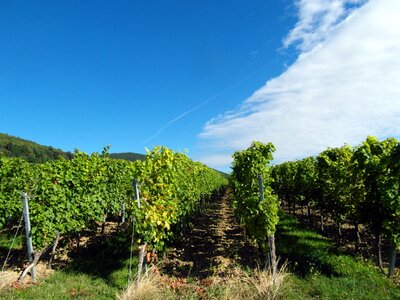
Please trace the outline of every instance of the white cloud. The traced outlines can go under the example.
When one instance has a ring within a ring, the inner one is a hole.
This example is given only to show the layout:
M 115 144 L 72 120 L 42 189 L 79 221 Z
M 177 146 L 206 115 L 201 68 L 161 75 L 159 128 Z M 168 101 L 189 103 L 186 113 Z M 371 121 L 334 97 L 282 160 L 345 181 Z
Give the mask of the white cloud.
M 299 16 L 299 20 L 296 25 L 289 34 L 283 41 L 284 46 L 287 47 L 294 43 L 298 43 L 298 48 L 303 51 L 309 51 L 328 37 L 345 18 L 348 17 L 353 10 L 367 1 L 363 0 L 297 0 L 296 4 Z
M 291 160 L 317 154 L 326 148 L 340 146 L 346 143 L 354 145 L 359 143 L 368 135 L 375 135 L 382 138 L 389 136 L 400 136 L 400 30 L 400 0 L 371 0 L 360 8 L 345 7 L 347 3 L 356 1 L 319 1 L 303 0 L 298 2 L 300 20 L 285 40 L 286 46 L 299 40 L 302 52 L 296 62 L 286 71 L 278 77 L 268 81 L 237 109 L 211 120 L 205 125 L 200 137 L 205 143 L 210 156 L 201 159 L 214 167 L 228 166 L 232 152 L 236 150 L 247 148 L 253 140 L 270 141 L 274 143 L 277 149 L 275 156 L 277 161 Z M 327 20 L 316 24 L 308 21 L 317 11 L 322 11 Z M 337 3 L 331 5 L 332 9 L 328 8 L 327 3 Z M 302 14 L 302 7 L 307 13 Z

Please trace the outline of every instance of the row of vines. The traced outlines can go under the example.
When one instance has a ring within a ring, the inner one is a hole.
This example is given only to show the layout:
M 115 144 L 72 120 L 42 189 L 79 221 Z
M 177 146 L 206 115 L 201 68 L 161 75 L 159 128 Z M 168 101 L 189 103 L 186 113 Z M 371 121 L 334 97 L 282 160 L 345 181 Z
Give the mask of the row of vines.
M 382 240 L 386 241 L 389 249 L 389 276 L 393 275 L 396 259 L 396 251 L 400 244 L 400 142 L 393 138 L 380 141 L 374 137 L 369 137 L 360 145 L 355 147 L 345 146 L 338 148 L 329 148 L 317 156 L 271 166 L 272 154 L 275 150 L 274 145 L 254 142 L 247 150 L 234 152 L 231 181 L 234 196 L 233 209 L 248 233 L 264 250 L 269 249 L 273 268 L 275 255 L 274 242 L 274 234 L 278 219 L 278 210 L 281 200 L 290 211 L 295 211 L 296 207 L 307 208 L 309 221 L 311 224 L 311 211 L 319 211 L 321 230 L 324 230 L 324 220 L 331 220 L 336 224 L 338 241 L 342 238 L 341 228 L 344 223 L 353 225 L 356 250 L 360 243 L 360 228 L 366 228 L 375 238 L 379 265 L 383 270 L 382 255 Z
M 319 211 L 321 230 L 324 230 L 324 219 L 333 220 L 336 225 L 338 238 L 341 238 L 341 225 L 345 223 L 353 225 L 356 249 L 360 241 L 359 229 L 361 225 L 375 236 L 377 253 L 380 267 L 382 268 L 381 243 L 383 237 L 389 245 L 389 277 L 393 274 L 396 256 L 396 250 L 400 245 L 400 142 L 393 138 L 380 141 L 374 137 L 368 137 L 362 144 L 355 147 L 345 146 L 338 148 L 329 148 L 315 157 L 306 158 L 302 160 L 283 163 L 274 167 L 272 171 L 273 182 L 272 187 L 289 210 L 294 210 L 296 206 L 307 207 L 309 216 L 311 211 Z
M 58 231 L 63 236 L 73 236 L 84 230 L 96 230 L 99 223 L 103 221 L 105 216 L 118 216 L 124 203 L 127 219 L 136 220 L 135 236 L 157 249 L 163 248 L 166 241 L 173 237 L 173 230 L 183 219 L 197 208 L 200 200 L 211 195 L 213 191 L 226 184 L 226 180 L 218 172 L 190 159 L 183 153 L 176 153 L 166 147 L 155 147 L 152 151 L 148 151 L 145 161 L 133 162 L 109 159 L 106 148 L 103 153 L 89 155 L 76 151 L 72 160 L 62 159 L 42 164 L 30 164 L 21 159 L 0 157 L 0 229 L 13 226 L 18 223 L 22 213 L 21 193 L 26 192 L 29 196 L 30 214 L 34 247 L 39 248 L 50 243 Z M 140 208 L 134 200 L 134 178 L 139 183 L 140 193 Z
M 277 273 L 277 261 L 275 251 L 275 236 L 276 226 L 278 222 L 278 211 L 280 203 L 277 196 L 273 191 L 271 187 L 272 182 L 270 162 L 273 160 L 272 153 L 276 150 L 272 143 L 264 144 L 260 142 L 253 142 L 251 146 L 247 149 L 242 151 L 238 151 L 233 154 L 233 160 L 232 173 L 230 179 L 230 184 L 232 188 L 234 197 L 233 202 L 234 213 L 240 221 L 245 227 L 248 235 L 259 243 L 259 248 L 266 252 L 268 249 L 273 274 Z

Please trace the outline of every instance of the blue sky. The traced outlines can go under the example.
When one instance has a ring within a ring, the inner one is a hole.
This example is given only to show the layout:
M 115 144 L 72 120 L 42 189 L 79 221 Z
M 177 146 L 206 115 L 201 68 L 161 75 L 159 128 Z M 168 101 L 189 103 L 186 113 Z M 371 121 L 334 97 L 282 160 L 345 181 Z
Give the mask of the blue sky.
M 162 144 L 177 150 L 186 148 L 191 152 L 195 150 L 198 135 L 206 121 L 215 116 L 237 106 L 269 77 L 277 75 L 291 58 L 289 53 L 277 54 L 282 38 L 296 20 L 290 12 L 290 2 L 279 1 L 46 1 L 20 2 L 16 1 L 3 1 L 0 7 L 0 43 L 0 99 L 2 106 L 0 125 L 1 131 L 70 151 L 76 147 L 88 152 L 99 151 L 107 144 L 111 144 L 113 152 L 132 151 L 144 153 L 144 147 Z M 223 91 L 223 93 L 202 107 L 171 125 L 156 137 L 148 140 L 171 120 Z
M 317 153 L 327 147 L 358 143 L 370 133 L 381 137 L 399 135 L 400 101 L 399 58 L 400 44 L 396 12 L 400 13 L 399 1 L 321 0 L 207 1 L 0 1 L 0 131 L 65 150 L 79 149 L 86 152 L 99 151 L 109 143 L 113 152 L 144 152 L 144 146 L 164 145 L 178 151 L 188 149 L 190 157 L 227 171 L 233 151 L 246 148 L 252 140 L 271 141 L 277 146 L 277 161 L 299 158 Z

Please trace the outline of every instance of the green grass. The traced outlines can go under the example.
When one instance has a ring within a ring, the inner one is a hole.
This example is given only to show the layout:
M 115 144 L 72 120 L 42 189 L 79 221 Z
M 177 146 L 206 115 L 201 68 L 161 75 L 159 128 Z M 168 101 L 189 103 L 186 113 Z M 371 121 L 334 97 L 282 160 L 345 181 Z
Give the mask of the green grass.
M 77 274 L 62 271 L 57 272 L 39 285 L 33 286 L 28 288 L 0 294 L 5 299 L 82 299 L 114 299 L 117 289 L 111 287 L 104 279 L 98 278 L 84 274 Z
M 282 260 L 287 260 L 289 263 L 289 268 L 292 274 L 288 277 L 285 286 L 284 299 L 400 299 L 400 289 L 388 279 L 375 267 L 370 263 L 361 260 L 341 252 L 332 242 L 318 234 L 301 226 L 296 219 L 286 215 L 281 215 L 281 220 L 277 230 L 277 250 Z
M 55 299 L 59 300 L 64 299 L 115 299 L 117 293 L 121 293 L 127 284 L 129 257 L 129 242 L 127 238 L 121 235 L 109 239 L 106 243 L 89 247 L 81 251 L 77 257 L 66 267 L 61 270 L 57 270 L 52 275 L 45 279 L 39 279 L 37 284 L 24 289 L 12 289 L 0 290 L 0 299 Z M 137 262 L 135 257 L 133 264 L 133 277 L 136 270 L 136 266 Z M 6 245 L 7 237 L 2 237 Z

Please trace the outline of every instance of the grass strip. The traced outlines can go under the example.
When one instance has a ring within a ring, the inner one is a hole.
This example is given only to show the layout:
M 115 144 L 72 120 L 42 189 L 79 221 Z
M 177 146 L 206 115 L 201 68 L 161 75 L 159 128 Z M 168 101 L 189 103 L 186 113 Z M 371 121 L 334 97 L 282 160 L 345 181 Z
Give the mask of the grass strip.
M 339 250 L 333 242 L 319 234 L 301 225 L 298 220 L 286 214 L 282 213 L 280 217 L 280 222 L 277 228 L 277 249 L 282 261 L 287 261 L 291 275 L 287 279 L 284 289 L 284 299 L 379 299 L 400 299 L 400 290 L 393 282 L 388 279 L 370 262 L 346 254 Z

